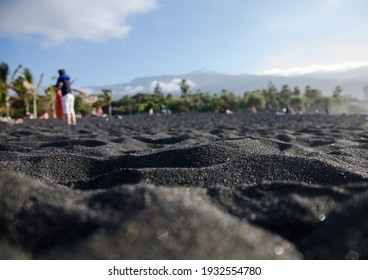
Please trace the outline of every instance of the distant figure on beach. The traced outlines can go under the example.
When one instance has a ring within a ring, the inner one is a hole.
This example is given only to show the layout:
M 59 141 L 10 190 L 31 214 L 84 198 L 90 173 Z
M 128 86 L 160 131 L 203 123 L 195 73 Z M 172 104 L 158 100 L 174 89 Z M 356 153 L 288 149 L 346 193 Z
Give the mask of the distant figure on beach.
M 55 89 L 55 113 L 57 118 L 61 119 L 65 116 L 64 115 L 62 104 L 62 95 L 61 90 L 59 90 L 56 86 Z
M 40 119 L 49 119 L 49 115 L 46 111 L 44 114 L 40 116 Z
M 326 115 L 329 115 L 329 108 L 327 104 L 325 106 L 325 111 Z
M 64 115 L 65 117 L 66 115 L 66 120 L 68 125 L 76 125 L 76 117 L 74 107 L 74 103 L 75 99 L 73 94 L 72 94 L 69 74 L 68 76 L 63 68 L 58 71 L 59 75 L 56 86 L 56 89 L 61 90 L 62 96 L 62 104 Z
M 165 115 L 167 115 L 172 113 L 171 110 L 167 109 L 162 109 L 161 113 Z
M 295 114 L 295 110 L 290 106 L 288 106 L 285 111 L 286 114 L 290 114 L 294 115 Z
M 103 113 L 102 109 L 100 108 L 96 109 L 98 108 L 93 108 L 91 114 L 92 117 L 102 117 Z
M 21 118 L 13 119 L 9 117 L 1 117 L 0 115 L 0 123 L 4 123 L 17 124 L 23 124 L 24 122 L 25 121 Z
M 233 114 L 233 112 L 229 109 L 224 109 L 219 111 L 220 113 L 229 114 Z
M 35 119 L 35 117 L 32 113 L 28 113 L 27 116 L 29 119 Z

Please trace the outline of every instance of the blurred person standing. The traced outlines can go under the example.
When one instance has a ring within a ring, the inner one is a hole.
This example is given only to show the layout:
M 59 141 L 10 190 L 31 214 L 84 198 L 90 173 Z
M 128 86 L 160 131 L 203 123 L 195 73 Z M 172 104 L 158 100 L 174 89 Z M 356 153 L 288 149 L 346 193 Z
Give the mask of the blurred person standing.
M 73 94 L 72 93 L 70 80 L 70 76 L 66 74 L 65 69 L 61 69 L 58 71 L 59 75 L 56 86 L 58 90 L 61 90 L 62 96 L 62 104 L 64 115 L 66 119 L 68 125 L 76 125 L 76 117 L 74 107 L 75 98 Z

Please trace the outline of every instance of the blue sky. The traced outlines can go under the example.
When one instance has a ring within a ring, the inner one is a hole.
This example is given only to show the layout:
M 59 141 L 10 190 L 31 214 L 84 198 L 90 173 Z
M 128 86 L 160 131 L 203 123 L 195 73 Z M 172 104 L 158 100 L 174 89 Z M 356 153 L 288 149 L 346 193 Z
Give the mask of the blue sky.
M 203 68 L 229 74 L 279 73 L 283 74 L 300 73 L 321 69 L 339 69 L 357 66 L 368 65 L 368 1 L 364 0 L 179 0 L 65 0 L 61 1 L 39 0 L 0 0 L 0 60 L 8 63 L 12 71 L 20 64 L 30 68 L 36 80 L 44 72 L 44 85 L 50 85 L 59 68 L 65 68 L 80 87 L 98 85 L 107 85 L 128 82 L 134 78 L 157 75 L 186 73 Z

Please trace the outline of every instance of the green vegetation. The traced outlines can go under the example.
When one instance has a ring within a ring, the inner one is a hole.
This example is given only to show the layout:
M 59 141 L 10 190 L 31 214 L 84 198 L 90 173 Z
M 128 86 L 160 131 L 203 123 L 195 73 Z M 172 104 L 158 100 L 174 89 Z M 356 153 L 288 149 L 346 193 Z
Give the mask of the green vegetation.
M 113 100 L 111 91 L 106 88 L 94 98 L 74 88 L 73 92 L 77 93 L 75 105 L 76 113 L 85 116 L 91 115 L 92 110 L 96 111 L 102 108 L 104 113 L 110 115 L 146 114 L 152 109 L 156 114 L 164 110 L 169 110 L 174 113 L 183 112 L 224 112 L 229 110 L 233 112 L 260 111 L 274 112 L 290 107 L 296 112 L 306 112 L 323 111 L 327 113 L 333 107 L 348 102 L 341 94 L 343 89 L 337 85 L 331 96 L 327 97 L 319 90 L 307 86 L 303 92 L 296 86 L 293 90 L 286 84 L 279 90 L 270 82 L 264 90 L 247 91 L 241 96 L 224 89 L 219 93 L 213 93 L 198 91 L 192 92 L 189 83 L 183 79 L 180 85 L 181 95 L 177 96 L 170 94 L 165 95 L 158 81 L 152 93 L 139 93 L 132 96 L 127 95 L 118 100 Z M 30 69 L 19 66 L 13 71 L 11 77 L 8 65 L 3 62 L 0 66 L 0 116 L 25 117 L 32 112 L 36 117 L 47 112 L 50 116 L 54 116 L 54 108 L 53 104 L 55 96 L 53 86 L 42 90 L 40 87 L 42 74 L 36 87 L 33 83 L 33 77 Z
M 324 96 L 321 91 L 307 87 L 303 94 L 297 86 L 292 91 L 288 85 L 284 85 L 280 91 L 270 83 L 267 89 L 263 90 L 248 91 L 243 94 L 243 96 L 239 96 L 234 93 L 224 89 L 219 93 L 211 94 L 207 92 L 196 91 L 194 93 L 183 87 L 181 96 L 174 96 L 171 94 L 164 95 L 161 90 L 157 90 L 160 86 L 156 84 L 155 93 L 139 93 L 133 96 L 125 96 L 118 100 L 112 102 L 112 113 L 117 115 L 120 114 L 146 114 L 151 107 L 156 112 L 160 112 L 164 109 L 170 110 L 174 113 L 183 112 L 225 112 L 227 109 L 233 112 L 258 111 L 276 111 L 291 107 L 294 111 L 299 112 L 316 110 L 326 112 L 331 108 L 337 105 L 341 105 L 347 102 L 341 95 L 341 88 L 337 86 L 332 96 L 328 97 Z

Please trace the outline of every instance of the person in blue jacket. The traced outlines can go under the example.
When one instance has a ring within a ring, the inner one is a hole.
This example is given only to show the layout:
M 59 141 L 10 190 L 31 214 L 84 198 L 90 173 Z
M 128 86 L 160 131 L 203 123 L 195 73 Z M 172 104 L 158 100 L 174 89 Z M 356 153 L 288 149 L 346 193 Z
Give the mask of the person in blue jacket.
M 76 125 L 76 117 L 74 107 L 75 98 L 73 94 L 72 93 L 70 80 L 70 76 L 66 74 L 65 70 L 63 69 L 58 70 L 59 75 L 56 86 L 62 93 L 62 104 L 64 115 L 66 119 L 68 125 Z

